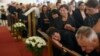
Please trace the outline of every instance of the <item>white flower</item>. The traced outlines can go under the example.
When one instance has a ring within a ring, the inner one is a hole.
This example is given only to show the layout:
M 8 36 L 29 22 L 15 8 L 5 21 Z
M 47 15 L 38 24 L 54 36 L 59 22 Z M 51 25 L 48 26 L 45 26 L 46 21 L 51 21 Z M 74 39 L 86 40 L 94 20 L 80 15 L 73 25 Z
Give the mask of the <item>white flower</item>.
M 30 44 L 30 42 L 27 38 L 25 42 L 26 44 Z
M 19 22 L 17 24 L 16 22 L 13 26 L 16 28 L 17 27 L 25 27 L 25 24 Z
M 46 42 L 43 42 L 44 47 L 46 44 Z
M 42 48 L 42 46 L 46 46 L 46 44 L 45 40 L 40 37 L 36 36 L 33 36 L 26 39 L 26 44 L 31 44 L 32 46 L 33 47 Z
M 31 40 L 35 39 L 32 37 L 27 38 L 30 40 Z
M 35 47 L 35 44 L 37 44 L 31 41 L 30 42 L 32 45 L 32 47 Z
M 40 48 L 42 47 L 42 44 L 38 44 L 37 47 Z
M 18 26 L 14 25 L 12 25 L 16 28 Z

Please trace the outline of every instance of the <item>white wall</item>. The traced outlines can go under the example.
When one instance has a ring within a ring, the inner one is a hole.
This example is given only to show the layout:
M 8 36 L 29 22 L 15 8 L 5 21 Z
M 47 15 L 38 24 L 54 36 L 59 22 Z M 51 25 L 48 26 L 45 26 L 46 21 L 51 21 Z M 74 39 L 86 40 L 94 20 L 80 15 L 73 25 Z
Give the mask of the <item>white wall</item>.
M 62 0 L 62 3 L 68 3 L 72 0 Z M 86 2 L 88 0 L 75 0 L 76 2 L 81 1 Z
M 8 4 L 9 3 L 12 1 L 15 1 L 23 3 L 44 3 L 42 2 L 46 1 L 44 2 L 49 1 L 53 3 L 56 3 L 58 1 L 56 0 L 0 0 L 0 2 Z M 67 3 L 71 1 L 72 0 L 62 0 L 63 3 L 65 1 Z M 75 0 L 76 2 L 81 1 L 87 2 L 86 1 L 88 0 Z

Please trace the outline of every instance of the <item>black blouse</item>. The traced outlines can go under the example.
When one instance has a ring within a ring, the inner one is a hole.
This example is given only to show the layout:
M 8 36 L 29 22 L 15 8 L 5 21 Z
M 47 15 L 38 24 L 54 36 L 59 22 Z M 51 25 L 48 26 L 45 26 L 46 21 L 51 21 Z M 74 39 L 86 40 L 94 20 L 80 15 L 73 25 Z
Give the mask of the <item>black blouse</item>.
M 63 21 L 61 17 L 59 17 L 59 18 L 54 20 L 53 26 L 59 30 L 66 30 L 64 28 L 65 24 L 69 24 L 74 27 L 76 26 L 75 23 L 75 21 L 72 16 L 69 16 L 67 20 L 68 21 Z

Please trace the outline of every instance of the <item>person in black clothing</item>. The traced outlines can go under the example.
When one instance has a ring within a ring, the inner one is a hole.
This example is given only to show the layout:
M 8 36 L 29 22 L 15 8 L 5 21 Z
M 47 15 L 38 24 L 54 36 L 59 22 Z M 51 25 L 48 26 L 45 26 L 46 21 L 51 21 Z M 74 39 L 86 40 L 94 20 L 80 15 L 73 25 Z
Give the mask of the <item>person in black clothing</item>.
M 68 13 L 68 6 L 66 5 L 61 5 L 59 9 L 60 15 L 60 17 L 55 20 L 53 24 L 53 28 L 54 26 L 58 31 L 59 29 L 60 34 L 61 32 L 61 38 L 62 36 L 61 40 L 62 44 L 66 47 L 72 50 L 74 50 L 80 53 L 81 53 L 81 50 L 79 46 L 78 46 L 74 35 L 75 33 L 76 27 L 75 29 L 76 24 L 75 26 L 75 19 L 74 21 L 73 17 L 69 16 Z
M 73 16 L 76 21 L 76 27 L 78 28 L 84 24 L 84 21 L 86 17 L 85 8 L 85 3 L 81 1 L 80 1 L 78 5 L 78 9 L 77 9 L 73 12 Z
M 76 7 L 75 6 L 73 2 L 70 2 L 68 5 L 69 9 L 68 7 L 69 13 L 69 15 L 73 16 L 73 12 L 74 12 Z
M 42 12 L 40 14 L 40 18 L 38 20 L 38 28 L 42 30 L 43 32 L 47 32 L 45 31 L 49 28 L 50 22 L 50 17 L 49 19 L 50 15 L 48 11 L 48 9 L 46 5 L 43 5 L 42 8 Z
M 51 12 L 51 16 L 50 23 L 50 27 L 52 27 L 55 20 L 59 17 L 59 13 L 57 9 L 53 9 Z
M 8 18 L 8 26 L 12 26 L 16 21 L 17 20 L 16 15 L 16 6 L 15 8 L 16 4 L 14 3 L 10 4 L 9 4 L 7 9 L 9 13 Z
M 1 22 L 3 26 L 7 25 L 7 21 L 6 12 L 3 5 L 2 7 L 1 5 L 1 11 L 0 9 L 1 13 L 1 18 L 2 22 Z
M 86 4 L 86 13 L 88 14 L 88 18 L 87 16 L 85 20 L 84 19 L 84 24 L 85 26 L 89 26 L 93 28 L 96 24 L 98 21 L 100 17 L 100 13 L 97 7 L 98 7 L 98 3 L 99 4 L 97 0 L 89 0 Z
M 70 17 L 68 13 L 68 9 L 67 5 L 61 5 L 61 7 L 59 9 L 59 14 L 60 14 L 58 18 L 58 19 L 55 20 L 54 27 L 55 27 L 59 30 L 65 30 L 74 31 L 75 29 L 74 30 L 75 25 L 75 21 L 71 15 Z M 71 26 L 72 27 L 68 27 L 72 29 L 68 29 L 67 25 L 70 24 Z M 72 24 L 72 22 L 73 22 L 73 23 Z
M 70 56 L 71 55 L 73 54 L 68 54 L 71 52 L 67 53 L 68 49 L 61 43 L 61 35 L 59 31 L 60 30 L 55 29 L 57 28 L 51 27 L 47 30 L 48 37 L 49 36 L 50 37 L 49 40 L 50 40 L 52 44 L 53 56 L 66 56 L 65 53 Z M 75 53 L 74 55 L 76 55 Z
M 99 28 L 100 22 L 100 13 L 98 7 L 99 4 L 97 0 L 89 0 L 86 4 L 87 8 L 86 9 L 87 14 L 89 15 L 84 21 L 84 25 L 87 26 L 88 26 L 94 29 L 97 33 L 100 32 L 100 26 Z
M 87 0 L 86 7 L 86 13 L 88 14 L 88 18 L 87 16 L 86 19 L 84 21 L 84 25 L 92 28 L 97 32 L 95 33 L 100 33 L 100 31 L 98 31 L 100 28 L 98 23 L 100 22 L 99 19 L 100 21 L 100 13 L 98 9 L 98 4 L 99 4 L 97 0 L 89 0 L 88 2 Z M 100 56 L 100 54 L 96 54 L 98 53 L 94 51 L 88 54 L 91 56 L 96 56 L 94 55 L 99 56 Z M 97 24 L 98 24 L 98 25 L 97 26 Z M 97 31 L 97 29 L 98 29 L 98 30 Z
M 50 38 L 49 38 L 51 41 L 53 45 L 52 44 L 53 56 L 62 56 L 62 50 L 61 52 L 62 46 L 62 45 L 60 41 L 61 41 L 61 37 L 59 32 L 60 31 L 56 30 L 56 28 L 52 27 L 48 29 L 47 32 L 47 33 Z
M 96 35 L 96 33 L 91 27 L 83 26 L 81 27 L 80 27 L 76 33 L 76 39 L 78 43 L 79 46 L 81 47 L 82 51 L 86 52 L 89 56 L 100 56 L 100 33 L 97 33 Z

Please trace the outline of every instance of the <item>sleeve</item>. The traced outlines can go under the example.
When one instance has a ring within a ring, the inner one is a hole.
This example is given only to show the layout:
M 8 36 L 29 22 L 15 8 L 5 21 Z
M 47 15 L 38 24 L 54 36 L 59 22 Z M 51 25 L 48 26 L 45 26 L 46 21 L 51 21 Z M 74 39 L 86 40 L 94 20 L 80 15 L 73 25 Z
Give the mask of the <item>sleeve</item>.
M 72 26 L 76 28 L 76 23 L 75 25 L 76 22 L 73 16 L 70 16 L 68 22 L 67 20 L 67 24 L 71 24 Z

